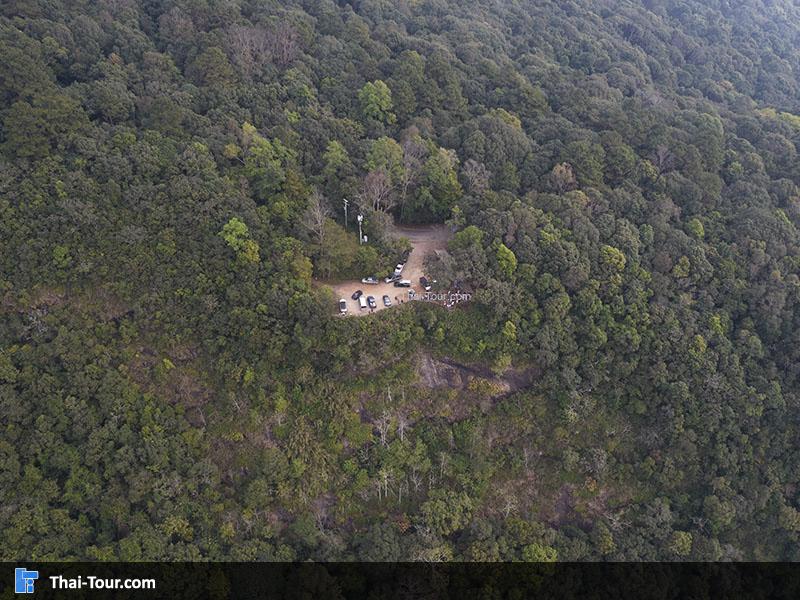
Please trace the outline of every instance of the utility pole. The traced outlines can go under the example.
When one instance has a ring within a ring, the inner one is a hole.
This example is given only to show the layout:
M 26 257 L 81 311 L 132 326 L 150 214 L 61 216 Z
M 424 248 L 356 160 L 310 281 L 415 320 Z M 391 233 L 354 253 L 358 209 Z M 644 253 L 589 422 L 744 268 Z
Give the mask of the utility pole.
M 349 201 L 345 198 L 343 198 L 344 211 L 345 219 L 345 228 L 347 231 L 348 219 L 348 207 Z
M 363 244 L 362 226 L 363 216 L 362 214 L 358 214 L 357 218 L 359 229 L 359 245 Z

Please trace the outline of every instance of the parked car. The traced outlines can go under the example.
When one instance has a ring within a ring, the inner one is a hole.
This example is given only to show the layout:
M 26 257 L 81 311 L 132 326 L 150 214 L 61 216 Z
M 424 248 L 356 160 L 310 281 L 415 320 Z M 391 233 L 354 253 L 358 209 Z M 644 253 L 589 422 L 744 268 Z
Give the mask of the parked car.
M 404 268 L 404 263 L 398 263 L 395 268 L 394 273 L 395 276 L 399 276 L 402 272 Z
M 427 278 L 423 276 L 424 277 L 420 277 L 419 281 L 421 286 L 422 286 L 425 291 L 430 291 L 432 286 L 431 285 Z
M 392 304 L 390 297 L 387 295 L 383 295 L 382 299 L 385 307 L 389 307 L 393 305 Z
M 343 314 L 347 313 L 347 306 L 346 299 L 340 299 L 339 302 L 339 310 L 341 314 Z
M 394 282 L 394 286 L 397 287 L 411 287 L 411 281 L 406 279 L 401 279 Z
M 375 309 L 377 306 L 375 298 L 372 296 L 368 296 L 367 300 L 368 304 L 371 309 Z
M 367 300 L 365 296 L 364 295 L 360 295 L 358 299 L 360 309 L 362 309 L 362 310 L 367 308 Z
M 354 300 L 357 300 L 362 296 L 363 292 L 362 290 L 357 290 L 352 294 L 351 298 Z
M 385 283 L 387 284 L 392 283 L 398 279 L 399 277 L 399 275 L 392 275 L 385 278 Z
M 363 284 L 376 284 L 380 283 L 378 278 L 373 276 L 374 277 L 368 277 L 361 280 Z

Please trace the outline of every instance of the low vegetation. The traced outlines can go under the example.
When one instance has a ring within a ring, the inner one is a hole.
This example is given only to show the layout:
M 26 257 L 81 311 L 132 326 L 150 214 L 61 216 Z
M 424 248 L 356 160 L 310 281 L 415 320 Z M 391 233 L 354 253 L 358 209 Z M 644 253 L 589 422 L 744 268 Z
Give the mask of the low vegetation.
M 518 2 L 307 2 L 77 2 L 14 0 L 0 6 L 0 559 L 195 560 L 569 560 L 800 559 L 798 465 L 800 198 L 800 71 L 800 14 L 792 2 Z M 403 251 L 388 233 L 392 223 L 445 223 L 455 235 L 427 267 L 441 285 L 468 285 L 473 302 L 450 311 L 425 303 L 406 304 L 365 319 L 336 319 L 335 299 L 314 278 L 360 278 L 392 265 Z M 469 369 L 458 386 L 440 385 L 420 370 L 420 356 Z M 355 216 L 361 211 L 369 244 L 358 245 Z M 346 230 L 342 199 L 351 201 Z

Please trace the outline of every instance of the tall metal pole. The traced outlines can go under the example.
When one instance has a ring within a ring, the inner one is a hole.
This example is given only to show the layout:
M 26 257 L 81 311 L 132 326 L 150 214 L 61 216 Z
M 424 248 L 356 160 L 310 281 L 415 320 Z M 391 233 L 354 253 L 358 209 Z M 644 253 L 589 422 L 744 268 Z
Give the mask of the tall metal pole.
M 345 198 L 343 198 L 344 211 L 345 221 L 345 228 L 347 231 L 348 219 L 348 207 L 349 201 Z

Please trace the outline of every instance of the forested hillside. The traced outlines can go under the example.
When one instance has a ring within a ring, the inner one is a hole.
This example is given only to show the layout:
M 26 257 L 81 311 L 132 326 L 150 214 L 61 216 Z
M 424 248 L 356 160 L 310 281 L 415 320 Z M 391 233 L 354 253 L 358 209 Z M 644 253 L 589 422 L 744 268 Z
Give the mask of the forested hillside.
M 8 0 L 0 9 L 0 560 L 36 559 L 159 560 L 800 560 L 800 160 L 800 9 L 793 1 L 340 0 Z M 473 302 L 452 310 L 417 301 L 359 319 L 336 316 L 336 300 L 320 279 L 367 276 L 391 268 L 405 248 L 387 233 L 392 223 L 447 223 L 454 238 L 428 269 L 443 288 L 457 282 L 473 291 Z M 360 247 L 352 217 L 363 210 L 369 243 Z M 351 201 L 350 227 L 344 229 L 343 197 Z

